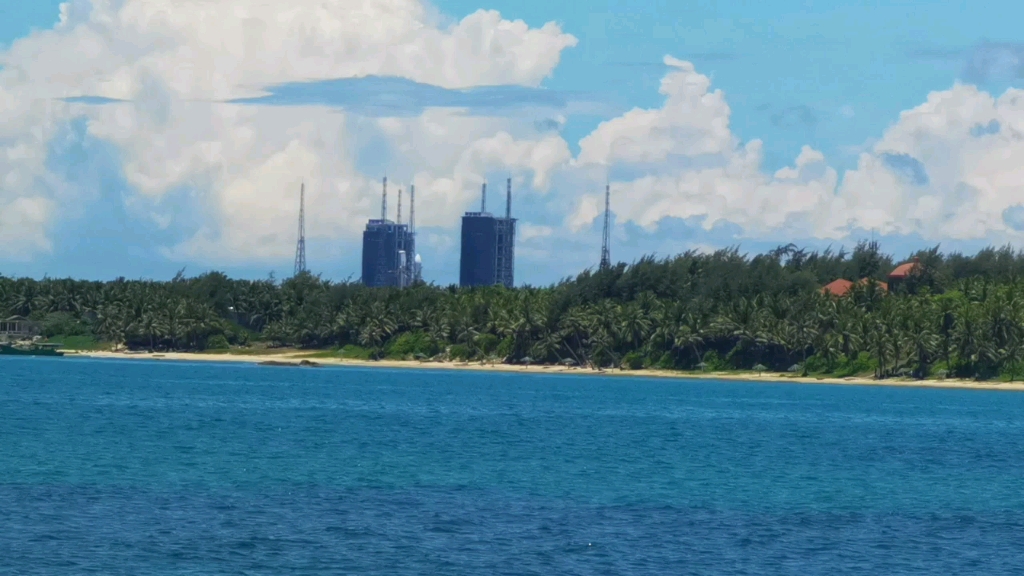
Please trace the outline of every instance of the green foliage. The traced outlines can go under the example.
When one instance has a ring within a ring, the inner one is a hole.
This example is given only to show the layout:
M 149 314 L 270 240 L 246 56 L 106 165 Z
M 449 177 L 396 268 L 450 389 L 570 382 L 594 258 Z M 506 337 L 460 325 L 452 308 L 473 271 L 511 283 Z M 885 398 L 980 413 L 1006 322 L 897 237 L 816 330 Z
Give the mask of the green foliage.
M 483 356 L 490 356 L 495 352 L 500 342 L 499 338 L 496 335 L 488 333 L 481 333 L 475 339 L 475 344 Z
M 666 369 L 747 370 L 759 364 L 780 373 L 797 364 L 816 374 L 930 377 L 940 366 L 952 376 L 971 378 L 1024 378 L 1016 368 L 1024 363 L 1024 254 L 1008 248 L 986 249 L 973 256 L 927 250 L 916 253 L 922 267 L 888 295 L 874 283 L 858 284 L 847 297 L 823 297 L 820 287 L 838 278 L 885 280 L 898 261 L 880 252 L 876 243 L 862 243 L 850 252 L 810 252 L 788 245 L 761 255 L 745 255 L 732 248 L 709 254 L 690 252 L 663 259 L 645 257 L 636 262 L 586 272 L 549 287 L 463 289 L 419 284 L 405 289 L 371 288 L 350 282 L 334 283 L 308 273 L 284 280 L 235 280 L 216 272 L 188 279 L 181 273 L 169 282 L 116 280 L 108 282 L 0 278 L 0 316 L 17 314 L 37 320 L 46 336 L 80 337 L 132 349 L 200 350 L 255 345 L 262 351 L 279 349 L 336 350 L 343 358 L 433 357 L 446 349 L 453 359 L 501 358 L 513 362 L 554 363 L 565 359 L 582 366 L 656 367 Z
M 862 376 L 874 373 L 878 367 L 877 363 L 868 352 L 861 352 L 854 358 L 843 358 L 837 366 L 832 375 L 836 377 L 843 377 Z
M 703 358 L 703 362 L 705 365 L 705 371 L 724 371 L 733 368 L 722 358 L 721 358 L 717 352 L 712 350 L 706 353 Z
M 355 345 L 349 344 L 340 349 L 339 356 L 344 359 L 363 360 L 372 360 L 372 352 L 369 350 Z
M 662 370 L 670 370 L 676 368 L 675 359 L 671 352 L 663 352 L 660 356 L 658 360 L 653 365 L 653 367 Z
M 217 350 L 226 350 L 230 348 L 229 342 L 225 336 L 221 334 L 216 334 L 207 339 L 206 344 L 206 349 Z
M 829 363 L 821 354 L 815 354 L 808 357 L 804 366 L 807 372 L 813 374 L 826 372 L 829 368 Z
M 622 361 L 622 367 L 631 370 L 639 370 L 643 368 L 645 363 L 645 359 L 644 355 L 637 351 L 632 351 L 625 355 Z
M 72 336 L 80 336 L 91 335 L 91 329 L 87 322 L 67 312 L 53 312 L 45 315 L 41 322 L 42 336 L 49 338 L 59 335 Z
M 428 357 L 432 357 L 439 352 L 439 348 L 436 342 L 427 334 L 421 331 L 404 333 L 393 340 L 385 347 L 385 354 L 388 358 L 399 359 L 406 359 L 421 355 Z
M 515 344 L 515 340 L 510 337 L 506 337 L 499 343 L 495 351 L 495 355 L 499 358 L 503 359 L 509 357 L 513 352 Z
M 450 347 L 449 351 L 449 355 L 452 360 L 461 361 L 467 361 L 472 359 L 472 355 L 466 345 L 461 344 L 457 344 Z
M 58 335 L 46 340 L 47 343 L 56 344 L 60 344 L 62 349 L 69 350 L 84 351 L 103 350 L 109 348 L 105 344 L 98 342 L 90 335 Z

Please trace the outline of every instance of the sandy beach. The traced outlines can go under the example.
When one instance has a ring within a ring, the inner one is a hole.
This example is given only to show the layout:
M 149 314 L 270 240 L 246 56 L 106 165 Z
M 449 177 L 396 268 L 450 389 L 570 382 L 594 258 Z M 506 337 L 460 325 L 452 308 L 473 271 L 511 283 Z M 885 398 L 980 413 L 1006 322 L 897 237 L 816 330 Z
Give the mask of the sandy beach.
M 91 351 L 87 352 L 68 352 L 68 356 L 156 361 L 211 361 L 215 362 L 270 363 L 299 366 L 304 360 L 322 366 L 342 366 L 410 369 L 429 369 L 487 371 L 544 374 L 556 374 L 619 377 L 650 377 L 684 379 L 709 379 L 771 383 L 786 382 L 812 384 L 830 384 L 992 390 L 1024 391 L 1024 382 L 981 382 L 955 379 L 935 380 L 890 379 L 882 380 L 860 377 L 835 378 L 813 377 L 801 377 L 771 372 L 761 374 L 728 372 L 682 372 L 658 370 L 598 370 L 558 366 L 491 364 L 455 362 L 429 362 L 388 360 L 372 361 L 320 357 L 315 353 L 299 351 L 271 352 L 259 354 L 200 353 L 169 352 L 163 353 L 108 352 Z

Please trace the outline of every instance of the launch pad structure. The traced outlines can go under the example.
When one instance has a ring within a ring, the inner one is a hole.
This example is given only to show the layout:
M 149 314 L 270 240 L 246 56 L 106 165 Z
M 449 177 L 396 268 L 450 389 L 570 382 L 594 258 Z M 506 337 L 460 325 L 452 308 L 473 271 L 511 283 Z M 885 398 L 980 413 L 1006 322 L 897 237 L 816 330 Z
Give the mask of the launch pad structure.
M 363 233 L 362 266 L 362 284 L 373 287 L 393 287 L 404 288 L 419 280 L 421 274 L 419 257 L 416 252 L 415 215 L 415 187 L 410 185 L 410 219 L 408 224 L 401 223 L 401 208 L 402 190 L 398 189 L 398 207 L 396 221 L 387 219 L 387 177 L 384 177 L 382 185 L 381 217 L 369 220 Z
M 511 288 L 514 284 L 516 219 L 511 217 L 511 178 L 508 178 L 506 190 L 506 208 L 504 218 L 497 217 L 486 211 L 486 183 L 482 184 L 481 197 L 481 210 L 477 212 L 466 212 L 462 219 L 460 275 L 460 286 L 466 287 L 499 285 Z

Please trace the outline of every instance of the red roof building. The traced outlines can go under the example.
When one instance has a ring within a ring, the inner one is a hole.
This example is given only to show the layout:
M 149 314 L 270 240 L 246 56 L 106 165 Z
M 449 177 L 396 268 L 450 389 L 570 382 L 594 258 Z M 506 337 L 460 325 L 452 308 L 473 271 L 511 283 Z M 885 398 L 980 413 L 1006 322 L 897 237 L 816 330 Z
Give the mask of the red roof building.
M 822 293 L 828 295 L 840 297 L 845 295 L 850 291 L 853 286 L 853 282 L 845 279 L 837 279 L 822 288 Z
M 917 270 L 920 266 L 919 258 L 914 257 L 913 261 L 899 265 L 889 274 L 889 281 L 895 281 L 904 280 Z
M 825 286 L 821 289 L 823 294 L 841 297 L 849 293 L 855 285 L 854 282 L 844 279 L 838 279 Z M 874 281 L 874 284 L 883 292 L 888 292 L 888 285 L 884 282 Z M 855 284 L 862 285 L 866 285 L 874 280 L 868 278 L 864 278 Z

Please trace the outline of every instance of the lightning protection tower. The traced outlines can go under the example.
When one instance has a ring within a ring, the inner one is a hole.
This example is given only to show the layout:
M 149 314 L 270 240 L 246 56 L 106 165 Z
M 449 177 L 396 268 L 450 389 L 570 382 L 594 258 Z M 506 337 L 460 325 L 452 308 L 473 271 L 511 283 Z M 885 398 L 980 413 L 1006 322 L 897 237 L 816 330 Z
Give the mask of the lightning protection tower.
M 304 181 L 300 187 L 300 207 L 298 225 L 298 238 L 297 242 L 294 266 L 294 275 L 297 276 L 306 271 L 305 239 L 304 220 Z
M 610 268 L 611 264 L 610 257 L 610 185 L 606 184 L 605 207 L 603 229 L 603 236 L 600 265 L 600 269 L 603 270 Z

